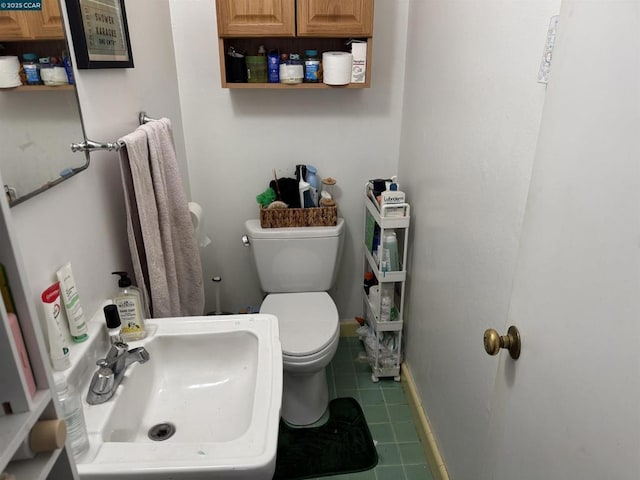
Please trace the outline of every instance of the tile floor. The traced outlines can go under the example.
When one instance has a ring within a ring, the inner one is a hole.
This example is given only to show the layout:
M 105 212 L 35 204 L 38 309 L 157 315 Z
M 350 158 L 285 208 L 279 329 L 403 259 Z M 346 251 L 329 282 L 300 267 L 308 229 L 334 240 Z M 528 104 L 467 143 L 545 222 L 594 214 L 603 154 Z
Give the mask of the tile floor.
M 354 474 L 323 477 L 338 480 L 434 480 L 430 471 L 412 419 L 407 399 L 400 382 L 396 382 L 391 378 L 383 378 L 377 383 L 371 382 L 371 372 L 368 363 L 359 359 L 359 355 L 364 349 L 357 337 L 341 337 L 337 352 L 327 371 L 330 398 L 352 397 L 358 400 L 365 414 L 373 439 L 377 442 L 378 464 L 374 469 Z

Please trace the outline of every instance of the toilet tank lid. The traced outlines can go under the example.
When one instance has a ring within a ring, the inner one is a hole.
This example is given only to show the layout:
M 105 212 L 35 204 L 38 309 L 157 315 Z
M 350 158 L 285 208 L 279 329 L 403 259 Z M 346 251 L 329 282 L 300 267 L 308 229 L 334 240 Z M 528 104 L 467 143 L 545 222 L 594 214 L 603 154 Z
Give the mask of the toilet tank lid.
M 337 225 L 333 226 L 290 227 L 274 228 L 261 228 L 259 219 L 253 219 L 245 221 L 245 228 L 250 238 L 263 238 L 268 239 L 289 238 L 311 238 L 334 237 L 341 235 L 344 229 L 344 220 L 338 217 Z

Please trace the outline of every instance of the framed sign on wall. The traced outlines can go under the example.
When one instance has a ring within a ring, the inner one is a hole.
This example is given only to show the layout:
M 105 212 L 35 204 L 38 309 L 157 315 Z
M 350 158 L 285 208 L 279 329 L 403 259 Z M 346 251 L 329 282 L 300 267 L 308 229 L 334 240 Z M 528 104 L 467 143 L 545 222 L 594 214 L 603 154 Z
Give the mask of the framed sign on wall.
M 66 2 L 71 34 L 75 52 L 77 69 L 124 68 L 134 68 L 125 9 L 124 0 L 67 0 Z

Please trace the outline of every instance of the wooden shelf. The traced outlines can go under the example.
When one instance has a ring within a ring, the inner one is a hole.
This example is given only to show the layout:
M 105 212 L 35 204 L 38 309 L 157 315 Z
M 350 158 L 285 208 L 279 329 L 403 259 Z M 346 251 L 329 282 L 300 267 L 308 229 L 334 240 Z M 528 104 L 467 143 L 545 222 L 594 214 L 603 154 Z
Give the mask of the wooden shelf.
M 279 89 L 283 90 L 292 89 L 350 89 L 366 88 L 368 87 L 365 83 L 359 84 L 352 83 L 351 84 L 335 86 L 322 83 L 308 83 L 292 84 L 270 83 L 226 83 L 224 88 L 235 89 Z
M 75 85 L 61 85 L 57 86 L 37 85 L 25 85 L 6 89 L 0 89 L 0 91 L 26 92 L 43 91 L 71 91 L 75 90 Z
M 16 450 L 22 442 L 51 400 L 51 394 L 49 390 L 38 390 L 34 398 L 34 407 L 31 411 L 17 414 L 11 414 L 0 417 L 0 444 L 4 447 L 0 453 L 0 472 L 4 469 Z

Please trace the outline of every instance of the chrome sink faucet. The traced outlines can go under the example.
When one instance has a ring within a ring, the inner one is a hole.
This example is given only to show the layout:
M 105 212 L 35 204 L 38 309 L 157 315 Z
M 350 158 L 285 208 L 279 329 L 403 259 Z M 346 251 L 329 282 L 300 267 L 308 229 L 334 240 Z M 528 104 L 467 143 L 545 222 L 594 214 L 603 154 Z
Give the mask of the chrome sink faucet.
M 148 351 L 143 347 L 139 347 L 129 350 L 127 343 L 117 342 L 112 345 L 106 357 L 97 361 L 98 369 L 94 374 L 92 378 L 87 396 L 87 403 L 95 405 L 104 403 L 111 399 L 121 382 L 128 367 L 135 362 L 146 363 L 150 358 Z

